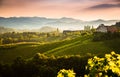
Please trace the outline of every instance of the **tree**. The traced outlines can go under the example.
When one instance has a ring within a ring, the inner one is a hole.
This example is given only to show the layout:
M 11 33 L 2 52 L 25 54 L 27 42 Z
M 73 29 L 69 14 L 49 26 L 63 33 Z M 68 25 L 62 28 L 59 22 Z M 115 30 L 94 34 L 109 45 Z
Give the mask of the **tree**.
M 17 57 L 14 61 L 13 65 L 12 63 L 12 68 L 14 73 L 14 77 L 26 77 L 26 67 L 27 69 L 26 65 L 26 61 L 21 57 Z
M 4 44 L 3 43 L 3 39 L 1 37 L 0 39 L 0 45 Z
M 2 43 L 7 44 L 13 43 L 13 39 L 10 37 L 8 38 L 4 38 L 2 42 Z
M 91 31 L 94 32 L 97 30 L 92 26 Z

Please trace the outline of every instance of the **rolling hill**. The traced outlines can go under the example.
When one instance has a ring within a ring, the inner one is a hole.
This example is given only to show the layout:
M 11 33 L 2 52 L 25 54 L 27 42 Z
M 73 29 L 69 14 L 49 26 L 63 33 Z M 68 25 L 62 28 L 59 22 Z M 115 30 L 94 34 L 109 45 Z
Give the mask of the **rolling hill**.
M 49 56 L 53 55 L 57 56 L 70 55 L 78 55 L 82 56 L 91 55 L 95 55 L 102 56 L 107 53 L 111 53 L 109 52 L 114 51 L 117 53 L 120 53 L 119 51 L 120 49 L 119 47 L 120 41 L 119 39 L 108 40 L 104 41 L 94 42 L 90 39 L 92 39 L 92 36 L 86 36 L 84 37 L 80 37 L 75 39 L 67 40 L 56 42 L 43 44 L 35 43 L 24 43 L 12 45 L 4 46 L 0 46 L 0 61 L 3 62 L 8 63 L 13 61 L 16 57 L 21 56 L 24 58 L 28 59 L 29 58 L 33 57 L 36 53 L 40 53 L 45 54 Z

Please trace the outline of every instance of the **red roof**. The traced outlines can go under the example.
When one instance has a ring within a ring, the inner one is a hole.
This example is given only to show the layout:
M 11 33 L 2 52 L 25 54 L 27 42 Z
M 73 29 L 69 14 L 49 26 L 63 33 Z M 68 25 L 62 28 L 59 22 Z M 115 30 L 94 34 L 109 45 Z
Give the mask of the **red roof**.
M 113 32 L 118 32 L 118 31 L 117 27 L 113 26 L 104 26 L 107 27 L 107 31 L 110 32 L 115 33 Z
M 118 28 L 115 26 L 105 26 L 104 24 L 100 24 L 102 25 L 98 26 L 97 30 L 98 29 L 101 27 L 103 27 L 107 29 L 107 32 L 113 32 L 111 33 L 118 32 Z

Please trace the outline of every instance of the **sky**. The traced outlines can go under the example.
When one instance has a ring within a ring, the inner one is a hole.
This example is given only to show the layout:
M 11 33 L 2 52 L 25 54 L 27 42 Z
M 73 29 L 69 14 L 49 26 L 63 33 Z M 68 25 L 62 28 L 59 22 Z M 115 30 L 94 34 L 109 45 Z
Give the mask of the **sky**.
M 31 17 L 37 16 L 38 17 L 56 18 L 66 17 L 79 19 L 84 20 L 90 20 L 103 19 L 107 20 L 116 19 L 120 19 L 120 0 L 0 0 L 0 17 Z

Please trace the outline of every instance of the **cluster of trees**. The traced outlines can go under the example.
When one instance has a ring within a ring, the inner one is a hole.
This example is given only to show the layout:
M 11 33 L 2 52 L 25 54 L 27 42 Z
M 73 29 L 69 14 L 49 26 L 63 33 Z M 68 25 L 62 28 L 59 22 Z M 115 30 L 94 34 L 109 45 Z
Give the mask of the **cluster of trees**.
M 10 32 L 6 33 L 0 34 L 0 44 L 7 44 L 11 43 L 24 42 L 40 42 L 40 39 L 43 39 L 49 37 L 55 37 L 61 35 L 57 32 L 44 33 L 32 32 L 26 32 L 20 33 L 16 32 L 18 33 L 14 32 Z
M 115 32 L 113 33 L 109 32 L 105 33 L 99 32 L 95 32 L 93 35 L 93 41 L 98 41 L 109 40 L 113 39 L 120 38 L 120 32 Z
M 79 55 L 69 56 L 64 56 L 60 57 L 50 56 L 49 57 L 44 55 L 44 54 L 37 53 L 33 58 L 29 59 L 26 60 L 21 57 L 16 58 L 12 64 L 6 64 L 0 63 L 0 77 L 56 77 L 57 75 L 57 73 L 59 70 L 64 68 L 65 69 L 72 69 L 76 72 L 76 76 L 84 76 L 84 73 L 85 75 L 87 71 L 85 71 L 85 67 L 87 64 L 88 57 L 89 59 L 91 56 L 80 57 Z
M 70 31 L 65 33 L 63 32 L 64 33 L 59 33 L 59 31 L 55 31 L 53 32 L 46 33 L 32 32 L 25 32 L 21 33 L 17 32 L 11 32 L 0 34 L 0 45 L 3 44 L 17 43 L 20 42 L 51 42 L 51 40 L 54 41 L 57 39 L 60 40 L 64 40 L 68 38 L 75 38 L 81 36 L 85 36 L 90 35 L 94 32 L 90 31 Z
M 115 26 L 120 27 L 120 22 L 116 22 L 116 24 L 114 25 L 111 26 Z
M 91 31 L 87 31 L 81 30 L 83 31 L 77 30 L 79 31 L 75 30 L 77 31 L 71 31 L 67 30 L 69 31 L 63 31 L 63 34 L 67 36 L 69 35 L 76 36 L 76 35 L 81 36 L 85 36 L 93 34 L 93 33 L 92 29 Z

